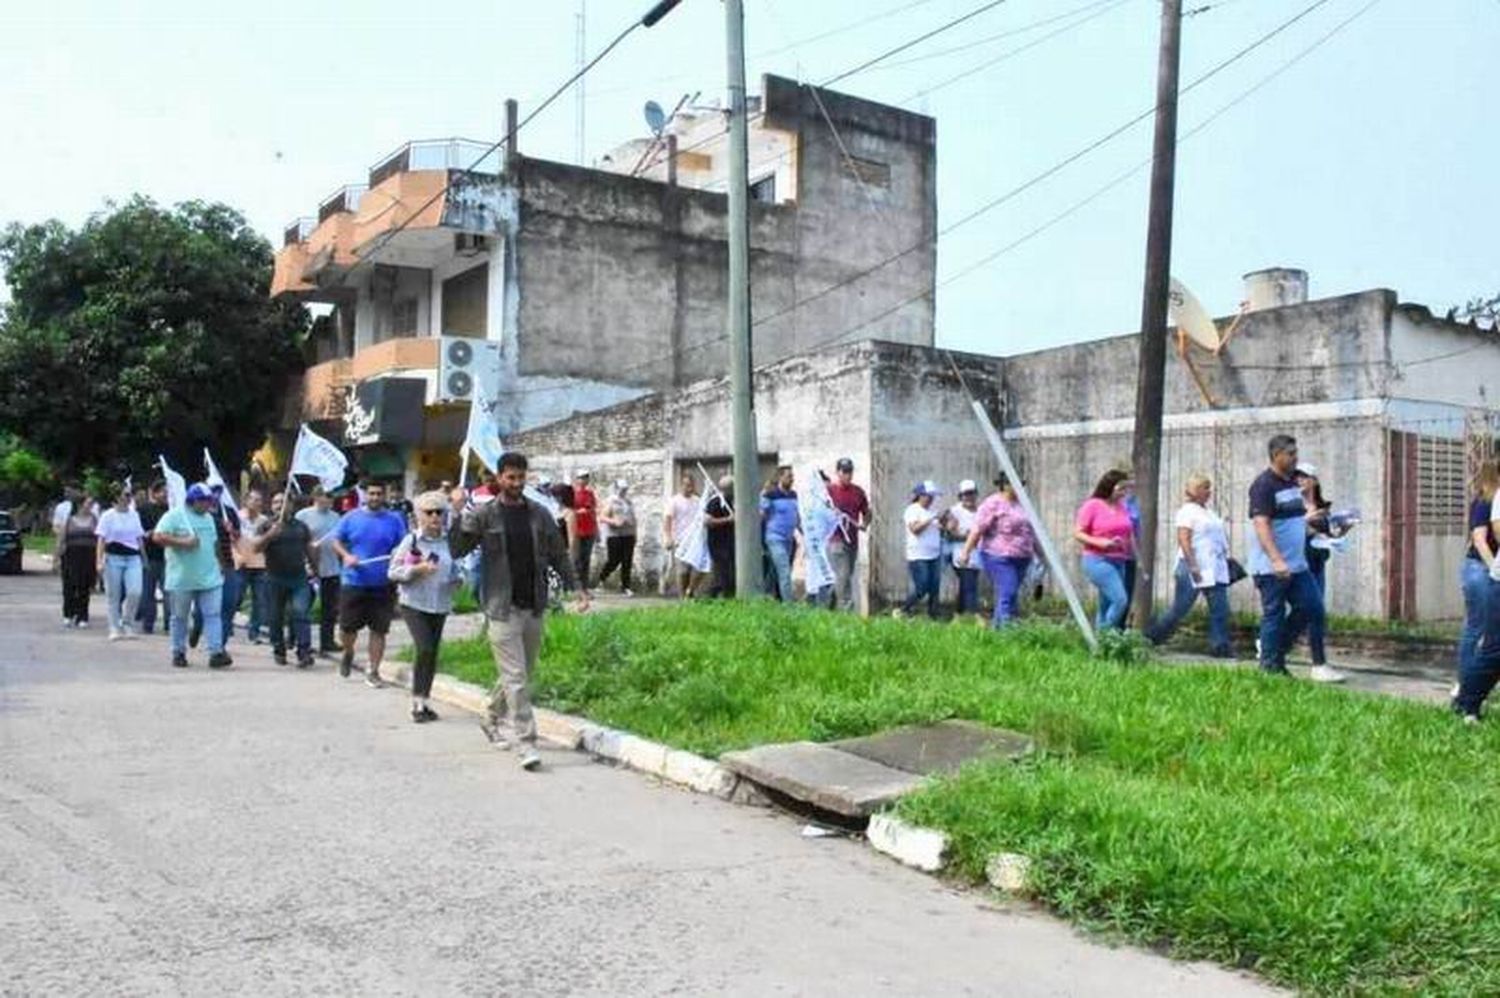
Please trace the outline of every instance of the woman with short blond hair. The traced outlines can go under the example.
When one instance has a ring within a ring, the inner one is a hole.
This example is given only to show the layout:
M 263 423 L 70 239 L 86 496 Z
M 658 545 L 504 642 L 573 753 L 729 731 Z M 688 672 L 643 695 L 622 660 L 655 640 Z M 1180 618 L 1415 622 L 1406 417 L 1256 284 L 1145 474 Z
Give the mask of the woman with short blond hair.
M 1168 639 L 1201 593 L 1208 607 L 1210 652 L 1216 657 L 1230 657 L 1228 589 L 1229 581 L 1228 535 L 1224 522 L 1208 505 L 1213 491 L 1211 479 L 1203 473 L 1193 473 L 1187 479 L 1184 490 L 1186 500 L 1176 514 L 1174 522 L 1178 553 L 1174 574 L 1176 586 L 1175 599 L 1169 611 L 1146 628 L 1145 636 L 1155 645 Z

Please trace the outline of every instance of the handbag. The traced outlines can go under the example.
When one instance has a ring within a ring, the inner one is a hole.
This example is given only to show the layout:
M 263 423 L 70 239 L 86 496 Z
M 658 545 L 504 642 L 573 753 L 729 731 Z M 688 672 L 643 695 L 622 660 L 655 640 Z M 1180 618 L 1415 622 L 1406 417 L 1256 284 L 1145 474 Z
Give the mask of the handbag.
M 1247 577 L 1247 572 L 1238 560 L 1234 558 L 1229 558 L 1227 563 L 1228 567 L 1228 571 L 1229 585 L 1233 585 Z

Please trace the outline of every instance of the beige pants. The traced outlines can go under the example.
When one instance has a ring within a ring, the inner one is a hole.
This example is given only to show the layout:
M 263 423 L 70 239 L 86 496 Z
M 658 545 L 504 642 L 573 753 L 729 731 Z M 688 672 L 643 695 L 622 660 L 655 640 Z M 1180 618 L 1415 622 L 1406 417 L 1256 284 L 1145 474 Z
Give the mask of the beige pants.
M 497 680 L 490 694 L 489 713 L 492 722 L 505 722 L 519 741 L 529 743 L 536 742 L 536 728 L 529 690 L 529 680 L 538 657 L 542 633 L 542 617 L 534 612 L 513 608 L 507 620 L 490 620 L 489 638 L 498 673 Z

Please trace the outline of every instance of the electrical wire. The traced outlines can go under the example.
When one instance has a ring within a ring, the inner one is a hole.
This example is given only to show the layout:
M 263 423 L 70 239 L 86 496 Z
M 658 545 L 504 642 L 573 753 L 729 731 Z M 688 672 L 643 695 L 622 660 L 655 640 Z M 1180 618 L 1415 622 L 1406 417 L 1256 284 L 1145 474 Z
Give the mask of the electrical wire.
M 863 71 L 887 59 L 964 23 L 1008 1 L 1009 0 L 989 0 L 989 1 L 913 39 L 909 40 L 823 82 L 819 86 L 826 87 Z

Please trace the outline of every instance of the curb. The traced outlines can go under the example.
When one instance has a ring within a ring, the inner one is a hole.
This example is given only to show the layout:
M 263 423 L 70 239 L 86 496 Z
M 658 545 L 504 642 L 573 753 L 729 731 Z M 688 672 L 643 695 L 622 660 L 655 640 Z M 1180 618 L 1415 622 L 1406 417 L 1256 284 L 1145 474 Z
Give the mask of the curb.
M 583 751 L 593 756 L 648 775 L 689 790 L 733 803 L 754 806 L 769 806 L 769 802 L 752 783 L 707 758 L 600 725 L 586 719 L 539 707 L 534 709 L 539 738 L 567 749 Z M 433 699 L 481 716 L 488 712 L 489 693 L 481 687 L 440 673 L 434 679 L 432 690 Z M 412 664 L 403 662 L 387 664 L 386 677 L 391 683 L 410 688 Z
M 893 815 L 882 813 L 871 817 L 866 832 L 867 841 L 873 849 L 895 859 L 902 864 L 925 872 L 934 873 L 941 871 L 946 862 L 949 844 L 948 836 L 939 831 L 910 824 Z

